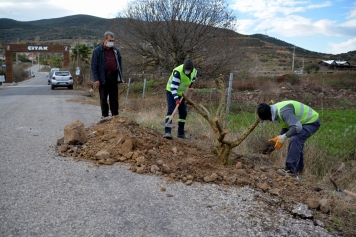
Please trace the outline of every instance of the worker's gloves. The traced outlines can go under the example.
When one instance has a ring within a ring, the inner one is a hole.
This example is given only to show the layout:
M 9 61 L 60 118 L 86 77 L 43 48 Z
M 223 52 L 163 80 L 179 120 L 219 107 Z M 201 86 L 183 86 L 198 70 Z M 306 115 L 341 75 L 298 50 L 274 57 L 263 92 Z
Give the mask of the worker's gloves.
M 175 100 L 175 102 L 176 106 L 180 105 L 180 100 Z
M 274 138 L 269 140 L 269 142 L 275 142 L 275 144 L 274 148 L 276 149 L 280 149 L 284 144 L 287 138 L 288 137 L 284 134 L 282 135 L 280 135 Z

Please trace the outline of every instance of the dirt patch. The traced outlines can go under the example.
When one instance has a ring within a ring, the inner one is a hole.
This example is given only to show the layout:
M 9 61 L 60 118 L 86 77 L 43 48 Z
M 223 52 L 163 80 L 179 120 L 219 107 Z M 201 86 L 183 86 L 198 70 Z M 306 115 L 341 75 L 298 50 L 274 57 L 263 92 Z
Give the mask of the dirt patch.
M 77 145 L 69 145 L 65 143 L 63 138 L 57 141 L 57 150 L 63 156 L 70 156 L 79 161 L 92 161 L 92 166 L 107 165 L 113 165 L 117 163 L 124 163 L 129 165 L 131 170 L 140 174 L 157 175 L 165 177 L 168 182 L 182 182 L 189 186 L 192 182 L 213 183 L 223 186 L 248 186 L 261 191 L 272 197 L 271 209 L 282 208 L 292 212 L 293 207 L 297 202 L 306 203 L 314 212 L 314 218 L 321 220 L 328 226 L 332 226 L 336 231 L 339 227 L 329 218 L 329 214 L 344 198 L 333 197 L 329 195 L 330 191 L 319 187 L 308 186 L 304 181 L 305 177 L 301 176 L 301 181 L 291 177 L 282 177 L 275 172 L 275 168 L 269 162 L 267 157 L 261 152 L 271 152 L 270 148 L 262 149 L 260 154 L 245 155 L 231 154 L 231 162 L 229 166 L 221 166 L 214 163 L 216 152 L 214 147 L 209 144 L 204 136 L 198 137 L 192 137 L 188 140 L 177 138 L 170 140 L 164 139 L 158 131 L 146 127 L 142 127 L 134 121 L 122 116 L 116 116 L 111 119 L 86 128 L 88 140 L 85 144 Z M 343 225 L 350 226 L 354 225 L 353 219 L 349 219 L 349 224 L 345 218 Z M 356 210 L 354 202 L 350 201 L 349 207 Z M 327 203 L 324 207 L 319 204 L 323 198 Z

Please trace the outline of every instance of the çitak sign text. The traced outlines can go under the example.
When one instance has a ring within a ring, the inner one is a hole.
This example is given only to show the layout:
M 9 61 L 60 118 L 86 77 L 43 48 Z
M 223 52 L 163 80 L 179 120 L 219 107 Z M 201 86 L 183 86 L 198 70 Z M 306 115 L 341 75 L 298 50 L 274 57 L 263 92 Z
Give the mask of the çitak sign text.
M 28 46 L 28 48 L 27 46 L 28 50 L 48 50 L 48 46 Z

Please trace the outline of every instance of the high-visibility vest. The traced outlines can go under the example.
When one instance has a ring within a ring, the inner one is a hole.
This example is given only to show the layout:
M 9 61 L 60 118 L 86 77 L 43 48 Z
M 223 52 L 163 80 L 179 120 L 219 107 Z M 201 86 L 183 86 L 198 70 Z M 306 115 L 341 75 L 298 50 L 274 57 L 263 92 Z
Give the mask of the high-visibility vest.
M 166 88 L 169 91 L 171 91 L 171 85 L 173 80 L 174 72 L 177 71 L 180 73 L 180 84 L 177 90 L 177 92 L 178 96 L 182 96 L 182 92 L 183 94 L 188 88 L 192 82 L 193 79 L 195 74 L 196 74 L 196 70 L 194 67 L 193 70 L 190 74 L 190 77 L 187 76 L 184 72 L 183 68 L 183 64 L 173 69 L 172 73 L 168 81 Z
M 300 102 L 291 100 L 280 102 L 279 102 L 275 104 L 277 109 L 277 113 L 280 125 L 284 128 L 289 128 L 289 126 L 282 118 L 280 112 L 280 110 L 284 107 L 289 104 L 292 104 L 294 108 L 296 116 L 302 125 L 312 123 L 318 120 L 319 116 L 319 114 L 311 108 L 308 106 Z

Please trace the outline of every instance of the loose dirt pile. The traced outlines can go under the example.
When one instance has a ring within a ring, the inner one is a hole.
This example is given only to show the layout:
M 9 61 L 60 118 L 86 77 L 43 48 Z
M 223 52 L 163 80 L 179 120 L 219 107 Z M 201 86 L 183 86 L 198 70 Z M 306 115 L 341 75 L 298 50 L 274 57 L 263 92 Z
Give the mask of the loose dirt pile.
M 215 148 L 209 145 L 204 137 L 193 137 L 188 140 L 176 138 L 169 140 L 163 138 L 162 134 L 150 128 L 140 126 L 135 122 L 123 116 L 117 116 L 112 119 L 86 128 L 88 140 L 85 144 L 77 145 L 67 145 L 63 138 L 57 141 L 58 152 L 63 156 L 70 156 L 79 161 L 91 161 L 93 166 L 106 165 L 113 165 L 117 163 L 124 163 L 129 165 L 131 170 L 140 174 L 164 176 L 168 182 L 182 182 L 189 186 L 192 182 L 213 183 L 223 186 L 248 186 L 261 191 L 273 197 L 272 209 L 278 206 L 292 211 L 294 204 L 298 202 L 305 203 L 315 212 L 314 217 L 320 219 L 327 225 L 335 225 L 329 219 L 327 214 L 332 210 L 338 201 L 329 195 L 330 190 L 325 190 L 318 187 L 311 187 L 304 184 L 301 176 L 301 181 L 291 177 L 283 177 L 275 173 L 275 168 L 269 165 L 268 157 L 262 154 L 248 155 L 231 154 L 231 165 L 227 166 L 215 165 L 214 160 L 216 156 Z

